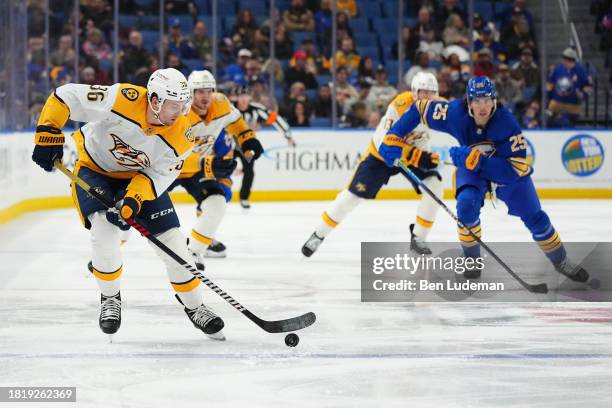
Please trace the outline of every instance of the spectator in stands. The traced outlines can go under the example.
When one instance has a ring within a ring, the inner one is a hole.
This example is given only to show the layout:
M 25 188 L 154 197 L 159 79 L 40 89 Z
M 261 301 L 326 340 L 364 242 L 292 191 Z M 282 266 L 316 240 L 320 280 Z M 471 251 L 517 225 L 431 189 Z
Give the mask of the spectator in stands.
M 108 0 L 86 0 L 80 2 L 81 6 L 80 11 L 80 18 L 81 22 L 80 27 L 89 31 L 90 23 L 95 23 L 92 25 L 109 35 L 113 27 L 113 10 Z
M 314 16 L 315 24 L 315 30 L 320 40 L 327 30 L 332 28 L 332 10 L 331 5 L 332 0 L 321 0 L 320 5 L 320 9 L 316 12 Z
M 419 9 L 418 14 L 418 19 L 416 24 L 413 30 L 413 35 L 421 41 L 426 42 L 432 42 L 437 40 L 438 36 L 434 25 L 431 20 L 431 13 L 428 7 L 423 6 Z
M 291 0 L 291 7 L 283 13 L 283 21 L 288 31 L 314 31 L 315 26 L 314 23 L 314 17 L 312 12 L 304 6 L 304 0 Z
M 268 82 L 268 74 L 262 72 L 262 67 L 260 62 L 256 58 L 252 58 L 247 61 L 245 68 L 245 80 L 249 87 L 251 87 L 253 83 L 258 82 Z
M 208 35 L 207 31 L 207 27 L 203 21 L 197 21 L 194 26 L 192 35 L 191 39 L 191 43 L 195 51 L 197 58 L 208 62 L 212 60 L 212 43 Z
M 358 67 L 357 74 L 357 83 L 364 83 L 373 84 L 375 79 L 375 70 L 374 63 L 372 57 L 367 56 L 361 59 Z
M 420 44 L 419 38 L 415 35 L 413 35 L 412 29 L 408 26 L 403 26 L 401 31 L 403 48 L 404 54 L 404 59 L 411 61 L 415 61 L 415 56 Z M 395 41 L 392 46 L 391 53 L 394 59 L 399 59 L 398 47 L 398 43 L 399 42 Z
M 341 127 L 359 128 L 363 128 L 368 127 L 369 119 L 369 112 L 365 103 L 361 101 L 358 101 L 351 106 L 349 113 L 345 115 L 342 119 Z
M 475 12 L 473 18 L 473 28 L 472 37 L 473 41 L 475 41 L 481 37 L 482 33 L 482 29 L 486 26 L 488 25 L 483 19 L 480 13 Z
M 446 21 L 446 26 L 444 29 L 442 37 L 443 41 L 446 46 L 453 45 L 458 45 L 467 48 L 470 44 L 469 36 L 469 32 L 459 14 L 451 14 Z
M 529 129 L 538 128 L 541 126 L 540 121 L 540 104 L 538 100 L 534 99 L 529 105 L 522 116 L 520 122 L 521 128 L 525 129 Z
M 58 48 L 50 54 L 50 61 L 52 65 L 57 66 L 65 66 L 69 62 L 73 62 L 75 57 L 75 51 L 73 47 L 73 41 L 71 35 L 62 35 L 59 41 Z
M 571 48 L 567 48 L 563 51 L 562 58 L 562 62 L 556 66 L 547 81 L 546 87 L 549 94 L 549 102 L 548 107 L 549 113 L 553 118 L 553 123 L 558 126 L 572 126 L 575 122 L 582 110 L 581 104 L 587 94 L 592 93 L 591 79 L 588 75 L 585 69 L 578 61 L 578 56 L 575 50 Z
M 302 42 L 302 49 L 306 54 L 306 70 L 314 75 L 315 75 L 322 69 L 323 59 L 318 53 L 315 46 L 314 42 L 309 38 L 305 38 Z M 293 56 L 289 63 L 289 66 L 294 66 L 296 61 Z
M 300 101 L 296 101 L 292 106 L 291 112 L 287 117 L 288 124 L 292 127 L 310 127 L 310 118 L 308 114 L 306 104 Z
M 239 36 L 243 45 L 248 47 L 252 47 L 255 33 L 258 28 L 255 17 L 250 9 L 242 9 L 239 13 L 232 31 L 232 39 L 235 36 Z
M 352 104 L 358 100 L 359 94 L 357 90 L 348 81 L 349 77 L 349 73 L 346 67 L 340 66 L 336 72 L 336 100 L 342 108 L 343 113 L 348 113 Z
M 137 72 L 139 68 L 146 66 L 149 58 L 149 52 L 143 48 L 143 41 L 141 33 L 134 30 L 129 34 L 129 43 L 123 53 L 122 64 L 123 72 L 127 75 L 131 76 Z
M 354 43 L 352 38 L 346 38 L 342 40 L 342 41 L 340 50 L 337 51 L 336 56 L 336 61 L 337 67 L 346 67 L 350 75 L 351 74 L 358 69 L 361 57 L 359 55 L 355 50 Z M 331 60 L 330 62 L 330 68 L 331 66 Z
M 264 72 L 267 77 L 273 76 L 276 82 L 284 82 L 284 74 L 283 69 L 278 59 L 274 59 L 268 58 L 264 63 L 262 67 L 262 72 Z
M 493 37 L 493 32 L 489 26 L 485 26 L 482 30 L 481 37 L 474 42 L 474 51 L 477 52 L 484 48 L 489 49 L 492 57 L 496 63 L 505 62 L 506 60 L 506 54 L 504 49 L 502 45 L 497 41 Z
M 180 19 L 173 19 L 170 25 L 170 31 L 168 37 L 168 53 L 174 54 L 181 58 L 185 58 L 188 59 L 197 57 L 196 52 L 189 40 L 184 37 L 182 33 Z
M 276 27 L 275 42 L 275 49 L 276 57 L 280 59 L 288 59 L 292 56 L 293 50 L 293 42 L 287 29 L 284 24 L 282 24 Z
M 407 72 L 404 77 L 404 83 L 410 87 L 413 79 L 415 75 L 419 72 L 428 72 L 436 75 L 436 70 L 430 64 L 430 58 L 428 53 L 423 51 L 419 51 L 416 56 L 416 64 L 411 67 Z
M 165 9 L 166 13 L 174 15 L 186 14 L 190 14 L 195 17 L 197 14 L 197 8 L 195 5 L 194 1 L 190 0 L 165 0 Z
M 79 79 L 81 84 L 93 85 L 98 83 L 95 80 L 95 73 L 96 73 L 94 68 L 90 66 L 87 66 L 81 70 L 80 77 Z
M 226 70 L 226 80 L 232 82 L 236 85 L 242 86 L 246 86 L 247 84 L 245 77 L 246 72 L 245 68 L 247 62 L 251 59 L 252 55 L 251 51 L 247 49 L 241 49 L 238 54 L 237 62 L 228 66 Z
M 437 77 L 439 84 L 445 83 L 444 94 L 442 92 L 442 88 L 440 91 L 440 95 L 450 100 L 461 99 L 465 96 L 466 82 L 460 77 L 456 80 L 451 66 L 445 65 L 440 68 Z
M 493 79 L 493 75 L 497 72 L 497 68 L 493 61 L 491 50 L 485 47 L 480 49 L 477 54 L 476 64 L 474 66 L 473 70 L 474 76 L 486 76 Z
M 499 73 L 495 82 L 499 101 L 512 111 L 515 111 L 515 106 L 522 98 L 522 92 L 520 84 L 510 76 L 510 71 L 508 65 L 504 64 L 499 64 Z
M 87 38 L 82 47 L 83 52 L 99 61 L 108 61 L 112 60 L 112 51 L 109 45 L 105 41 L 102 31 L 96 28 L 92 28 L 87 31 Z
M 310 112 L 310 102 L 306 94 L 306 89 L 304 84 L 300 82 L 295 82 L 289 89 L 289 93 L 284 95 L 281 101 L 281 105 L 279 110 L 282 116 L 290 116 L 293 105 L 297 102 L 301 102 L 305 104 L 307 111 Z
M 182 73 L 187 77 L 188 76 L 190 72 L 188 68 L 184 65 L 179 56 L 175 54 L 168 54 L 166 66 L 169 68 L 172 68 L 176 69 Z
M 437 29 L 441 33 L 445 28 L 445 24 L 448 20 L 451 15 L 458 15 L 461 19 L 465 28 L 467 22 L 466 15 L 462 8 L 457 5 L 457 0 L 444 0 L 442 5 L 438 7 L 435 13 L 435 20 L 438 25 Z
M 523 88 L 530 88 L 539 89 L 540 85 L 541 75 L 539 68 L 534 61 L 533 52 L 530 48 L 524 48 L 521 52 L 520 60 L 511 67 L 511 76 L 520 83 Z
M 328 84 L 323 84 L 325 85 L 320 86 L 316 97 L 313 103 L 313 110 L 316 117 L 328 118 L 332 118 L 332 100 L 331 89 Z M 337 105 L 337 112 L 340 113 L 341 111 L 341 107 Z
M 349 17 L 355 17 L 358 13 L 358 9 L 355 0 L 336 0 L 336 10 L 339 11 L 346 12 Z M 365 16 L 368 17 L 370 16 Z
M 457 53 L 452 53 L 447 57 L 446 63 L 449 68 L 452 82 L 457 82 L 461 83 L 465 86 L 469 78 L 471 72 L 471 68 L 469 65 L 462 63 Z
M 295 62 L 294 66 L 289 66 L 285 73 L 285 85 L 288 89 L 294 82 L 300 82 L 304 84 L 307 89 L 316 89 L 318 86 L 316 78 L 313 73 L 308 71 L 307 66 L 307 56 L 306 52 L 302 50 L 299 50 L 294 53 L 293 58 Z
M 370 111 L 377 111 L 381 113 L 385 111 L 387 106 L 398 91 L 388 83 L 385 67 L 380 64 L 376 67 L 375 79 L 370 89 L 367 99 L 369 105 Z
M 146 87 L 151 74 L 160 68 L 159 61 L 157 56 L 150 56 L 147 62 L 147 66 L 139 68 L 134 75 L 133 84 L 139 86 Z
M 269 58 L 269 51 L 270 31 L 269 27 L 263 25 L 256 30 L 253 39 L 253 46 L 252 51 L 254 56 L 258 58 Z
M 501 39 L 503 46 L 507 53 L 507 58 L 510 60 L 515 60 L 520 58 L 521 49 L 528 47 L 534 50 L 538 48 L 529 30 L 527 19 L 522 16 L 516 20 L 515 24 L 507 26 L 507 28 L 501 34 Z
M 533 30 L 534 26 L 533 17 L 531 13 L 526 9 L 526 0 L 515 0 L 513 6 L 506 9 L 498 16 L 497 20 L 501 21 L 502 31 L 509 25 L 513 25 L 513 19 L 521 18 L 521 17 L 526 19 L 529 26 L 529 30 L 533 37 Z

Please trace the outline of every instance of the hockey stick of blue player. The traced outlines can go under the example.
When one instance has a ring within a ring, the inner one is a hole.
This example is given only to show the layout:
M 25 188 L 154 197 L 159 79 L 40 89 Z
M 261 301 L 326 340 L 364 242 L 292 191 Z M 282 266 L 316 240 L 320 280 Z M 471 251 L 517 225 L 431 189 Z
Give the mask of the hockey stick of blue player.
M 316 320 L 316 315 L 312 312 L 307 313 L 300 316 L 282 320 L 274 321 L 267 321 L 258 317 L 247 309 L 232 297 L 202 274 L 193 266 L 182 258 L 160 241 L 152 234 L 148 230 L 139 220 L 132 218 L 125 221 L 142 235 L 169 256 L 190 273 L 192 274 L 236 309 L 265 331 L 271 333 L 278 333 L 291 332 L 305 328 L 313 324 Z M 53 165 L 80 187 L 103 204 L 106 208 L 113 208 L 114 204 L 109 200 L 68 169 L 57 159 Z
M 442 200 L 438 197 L 415 175 L 406 164 L 400 160 L 396 160 L 395 164 L 399 167 L 423 190 L 456 221 L 459 226 L 467 231 L 498 263 L 516 280 L 527 290 L 533 293 L 548 293 L 548 288 L 546 283 L 534 284 L 530 284 L 526 282 L 510 269 L 508 265 L 498 257 L 496 253 L 491 249 L 474 233 L 446 206 Z

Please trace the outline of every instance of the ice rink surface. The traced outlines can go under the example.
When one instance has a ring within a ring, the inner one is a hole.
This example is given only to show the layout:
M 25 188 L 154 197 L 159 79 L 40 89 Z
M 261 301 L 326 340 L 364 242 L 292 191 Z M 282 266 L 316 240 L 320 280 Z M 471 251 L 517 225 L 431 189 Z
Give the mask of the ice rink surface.
M 360 302 L 360 241 L 408 241 L 408 225 L 413 219 L 417 201 L 379 201 L 365 203 L 330 235 L 312 259 L 304 259 L 298 250 L 313 230 L 326 203 L 255 203 L 249 212 L 231 204 L 218 236 L 228 247 L 228 258 L 207 261 L 208 277 L 263 319 L 274 320 L 313 311 L 319 320 L 311 327 L 299 332 L 301 342 L 293 350 L 285 346 L 282 334 L 267 334 L 206 288 L 207 301 L 225 319 L 227 342 L 210 341 L 191 325 L 172 293 L 163 267 L 144 238 L 134 234 L 124 248 L 124 273 L 122 278 L 123 320 L 112 345 L 98 328 L 99 290 L 85 267 L 89 259 L 89 237 L 73 209 L 31 213 L 0 227 L 0 386 L 76 386 L 78 407 L 423 407 L 611 407 L 612 403 L 612 305 L 604 303 L 379 304 Z M 611 241 L 612 234 L 611 200 L 550 201 L 543 204 L 562 238 L 567 241 Z M 506 216 L 503 204 L 496 210 L 487 204 L 482 217 L 483 239 L 491 241 L 531 241 L 520 220 Z M 432 241 L 455 241 L 456 229 L 450 218 L 441 211 L 430 237 Z M 195 215 L 193 205 L 179 205 L 177 209 L 186 234 Z M 55 403 L 52 407 L 74 407 L 75 403 Z M 50 406 L 46 404 L 13 404 L 18 407 Z

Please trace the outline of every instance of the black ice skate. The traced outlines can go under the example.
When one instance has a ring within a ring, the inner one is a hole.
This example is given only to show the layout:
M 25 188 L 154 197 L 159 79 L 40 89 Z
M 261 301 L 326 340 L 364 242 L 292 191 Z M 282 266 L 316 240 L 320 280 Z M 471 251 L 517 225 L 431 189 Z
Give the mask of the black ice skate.
M 474 264 L 473 267 L 464 271 L 463 276 L 466 279 L 479 279 L 481 276 L 483 268 L 479 267 L 478 264 Z
M 424 241 L 418 241 L 416 236 L 413 231 L 416 224 L 410 224 L 410 231 L 411 237 L 410 246 L 410 250 L 420 255 L 431 255 L 432 253 L 431 249 L 427 245 Z
M 556 271 L 566 276 L 570 279 L 577 282 L 587 282 L 589 278 L 589 275 L 587 271 L 579 265 L 574 263 L 565 256 L 564 260 L 558 263 L 553 263 Z
M 121 300 L 120 293 L 114 296 L 109 296 L 101 295 L 101 310 L 99 320 L 99 326 L 104 333 L 111 335 L 117 332 L 121 324 Z
M 200 271 L 204 271 L 205 270 L 205 266 L 203 258 L 204 257 L 197 252 L 193 250 L 189 247 L 190 240 L 191 239 L 187 238 L 187 243 L 188 249 L 192 256 L 194 260 L 194 262 L 196 269 Z
M 210 339 L 225 341 L 225 337 L 221 330 L 224 328 L 224 321 L 212 310 L 203 304 L 194 309 L 189 309 L 185 306 L 184 310 L 188 317 L 195 327 L 205 333 Z M 179 296 L 175 295 L 178 301 L 184 306 L 184 305 Z
M 301 250 L 304 256 L 309 257 L 315 252 L 323 241 L 325 239 L 320 237 L 314 232 L 309 238 L 303 246 Z
M 204 257 L 211 258 L 224 258 L 227 256 L 226 253 L 226 246 L 221 242 L 214 240 L 213 240 L 212 244 L 208 247 L 204 254 Z

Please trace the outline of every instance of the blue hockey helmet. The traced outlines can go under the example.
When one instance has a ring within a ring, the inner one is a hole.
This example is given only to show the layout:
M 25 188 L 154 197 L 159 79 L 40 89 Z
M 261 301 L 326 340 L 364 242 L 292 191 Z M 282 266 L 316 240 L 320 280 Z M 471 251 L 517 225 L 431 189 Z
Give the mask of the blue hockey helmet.
M 497 107 L 497 94 L 495 85 L 493 81 L 485 76 L 471 78 L 468 82 L 466 92 L 468 104 L 468 112 L 470 116 L 473 116 L 470 105 L 470 101 L 475 98 L 490 97 L 494 100 L 494 106 L 491 114 L 492 116 Z
M 468 82 L 466 91 L 468 100 L 473 98 L 484 97 L 492 97 L 493 99 L 497 99 L 497 94 L 494 82 L 485 76 L 471 78 Z

